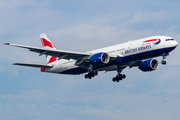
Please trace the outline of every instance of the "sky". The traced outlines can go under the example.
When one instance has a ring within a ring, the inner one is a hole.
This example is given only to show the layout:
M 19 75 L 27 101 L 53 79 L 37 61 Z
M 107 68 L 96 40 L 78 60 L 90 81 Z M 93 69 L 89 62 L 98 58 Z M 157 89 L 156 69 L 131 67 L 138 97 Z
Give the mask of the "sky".
M 180 8 L 180 0 L 133 0 L 75 0 L 15 0 L 0 0 L 0 60 L 0 120 L 44 120 L 55 119 L 78 120 L 97 120 L 101 119 L 108 120 L 117 120 L 121 119 L 128 120 L 149 120 L 156 119 L 161 120 L 180 119 L 180 83 L 179 78 L 180 64 L 179 62 L 180 58 L 179 53 L 180 49 L 178 46 L 167 58 L 167 66 L 159 65 L 158 69 L 152 72 L 143 72 L 136 68 L 129 69 L 127 68 L 122 72 L 128 77 L 118 83 L 112 83 L 112 79 L 118 72 L 100 72 L 98 76 L 90 80 L 84 79 L 84 75 L 76 75 L 78 76 L 45 73 L 41 73 L 39 69 L 16 66 L 11 65 L 15 62 L 46 64 L 45 56 L 39 56 L 39 54 L 27 51 L 29 50 L 2 45 L 7 42 L 32 46 L 41 47 L 39 34 L 45 32 L 57 49 L 84 52 L 99 48 L 117 44 L 146 37 L 157 35 L 164 35 L 173 37 L 176 41 L 180 43 L 180 18 L 179 14 Z M 163 57 L 155 58 L 160 62 Z

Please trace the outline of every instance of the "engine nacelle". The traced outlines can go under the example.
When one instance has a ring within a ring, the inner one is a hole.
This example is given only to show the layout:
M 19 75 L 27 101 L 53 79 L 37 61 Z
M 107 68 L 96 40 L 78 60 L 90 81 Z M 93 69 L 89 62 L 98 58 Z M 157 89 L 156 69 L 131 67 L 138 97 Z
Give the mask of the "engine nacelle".
M 95 54 L 90 57 L 89 62 L 93 65 L 98 65 L 107 64 L 109 62 L 109 58 L 110 59 L 108 54 L 106 53 L 100 52 L 102 53 L 99 53 Z
M 139 69 L 143 71 L 144 72 L 155 70 L 158 68 L 158 61 L 155 59 L 147 59 L 149 60 L 142 61 L 140 65 L 139 64 Z

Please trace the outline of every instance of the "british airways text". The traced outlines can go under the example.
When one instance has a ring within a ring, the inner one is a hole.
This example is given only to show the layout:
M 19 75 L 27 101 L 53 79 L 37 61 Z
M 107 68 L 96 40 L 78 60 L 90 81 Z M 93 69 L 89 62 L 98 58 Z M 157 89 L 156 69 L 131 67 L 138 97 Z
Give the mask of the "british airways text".
M 125 50 L 125 54 L 134 53 L 138 51 L 146 50 L 147 49 L 151 49 L 152 48 L 151 45 L 146 45 L 148 46 L 144 46 L 140 47 L 127 50 Z

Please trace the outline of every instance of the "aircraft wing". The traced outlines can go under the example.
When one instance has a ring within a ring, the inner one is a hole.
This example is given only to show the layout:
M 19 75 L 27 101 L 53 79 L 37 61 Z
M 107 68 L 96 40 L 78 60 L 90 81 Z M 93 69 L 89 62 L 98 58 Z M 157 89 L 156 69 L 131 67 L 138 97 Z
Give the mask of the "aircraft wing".
M 29 51 L 30 51 L 34 52 L 39 53 L 40 56 L 44 54 L 47 55 L 49 55 L 57 57 L 60 59 L 63 59 L 61 58 L 65 59 L 70 60 L 68 59 L 73 59 L 77 60 L 84 57 L 89 57 L 90 55 L 90 53 L 76 52 L 69 51 L 59 50 L 45 48 L 35 47 L 22 45 L 7 43 L 3 43 L 6 45 L 14 46 L 17 47 L 29 49 Z

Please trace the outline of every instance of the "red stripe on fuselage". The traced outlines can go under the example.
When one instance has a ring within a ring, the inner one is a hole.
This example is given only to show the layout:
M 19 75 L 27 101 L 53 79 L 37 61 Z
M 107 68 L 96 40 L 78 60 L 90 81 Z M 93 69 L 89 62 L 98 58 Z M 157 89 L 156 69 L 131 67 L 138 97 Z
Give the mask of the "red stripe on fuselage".
M 43 47 L 48 46 L 52 48 L 56 48 L 55 47 L 51 42 L 46 40 L 47 39 L 41 38 L 42 43 Z
M 144 41 L 144 42 L 148 42 L 157 41 L 161 39 L 152 39 Z

